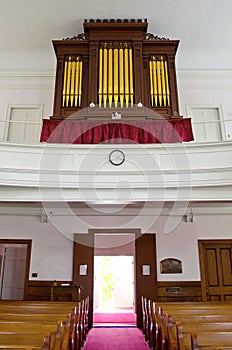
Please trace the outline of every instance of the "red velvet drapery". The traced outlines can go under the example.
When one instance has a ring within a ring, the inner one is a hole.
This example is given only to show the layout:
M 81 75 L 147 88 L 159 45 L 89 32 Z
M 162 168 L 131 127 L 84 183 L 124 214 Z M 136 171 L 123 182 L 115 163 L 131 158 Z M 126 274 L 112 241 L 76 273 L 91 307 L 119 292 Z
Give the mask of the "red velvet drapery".
M 146 120 L 130 122 L 116 122 L 88 121 L 90 120 L 80 121 L 67 119 L 67 120 L 45 120 L 44 119 L 40 142 L 57 143 L 84 144 L 115 143 L 138 143 L 142 144 L 151 143 L 166 143 L 187 142 L 193 140 L 193 136 L 190 118 L 184 118 L 182 119 L 167 120 L 163 119 L 153 120 Z

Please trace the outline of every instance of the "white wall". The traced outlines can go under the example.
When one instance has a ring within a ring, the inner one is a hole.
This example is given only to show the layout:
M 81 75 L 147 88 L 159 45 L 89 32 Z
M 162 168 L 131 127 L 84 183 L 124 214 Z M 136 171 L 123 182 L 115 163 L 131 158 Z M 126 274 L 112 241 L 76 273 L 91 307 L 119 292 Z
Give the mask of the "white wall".
M 0 140 L 3 140 L 6 121 L 8 112 L 8 108 L 13 105 L 22 106 L 39 105 L 43 105 L 43 118 L 49 118 L 52 113 L 53 108 L 54 88 L 55 79 L 54 72 L 50 73 L 36 72 L 0 72 L 0 91 L 1 95 L 0 104 Z M 42 126 L 42 119 L 41 124 Z
M 222 107 L 222 117 L 225 122 L 225 133 L 227 141 L 232 139 L 232 107 L 230 102 L 232 90 L 232 70 L 181 70 L 177 72 L 179 95 L 180 114 L 187 117 L 187 105 L 193 105 L 195 106 Z
M 198 252 L 198 239 L 231 239 L 232 216 L 228 214 L 206 215 L 194 215 L 194 222 L 186 222 L 184 218 L 177 218 L 180 223 L 173 223 L 173 229 L 170 233 L 165 233 L 168 216 L 160 216 L 156 222 L 153 217 L 140 217 L 140 226 L 135 227 L 133 217 L 123 216 L 81 216 L 76 222 L 75 233 L 87 233 L 89 229 L 98 228 L 126 228 L 135 228 L 133 229 L 141 228 L 142 233 L 156 233 L 157 251 L 158 281 L 183 281 L 200 280 Z M 7 238 L 32 239 L 32 249 L 30 273 L 30 279 L 35 280 L 37 278 L 31 278 L 31 272 L 38 272 L 37 280 L 72 280 L 73 242 L 73 228 L 70 224 L 70 231 L 68 230 L 70 218 L 60 218 L 59 222 L 41 223 L 39 216 L 20 216 L 0 215 L 0 238 Z M 159 262 L 165 258 L 170 257 L 180 259 L 183 265 L 183 274 L 160 274 L 159 266 Z
M 72 280 L 72 256 L 73 242 L 55 229 L 52 225 L 41 223 L 40 217 L 33 216 L 29 217 L 25 216 L 0 216 L 0 238 L 11 239 L 15 238 L 26 239 L 32 239 L 31 265 L 30 268 L 30 279 L 32 272 L 38 273 L 37 280 Z

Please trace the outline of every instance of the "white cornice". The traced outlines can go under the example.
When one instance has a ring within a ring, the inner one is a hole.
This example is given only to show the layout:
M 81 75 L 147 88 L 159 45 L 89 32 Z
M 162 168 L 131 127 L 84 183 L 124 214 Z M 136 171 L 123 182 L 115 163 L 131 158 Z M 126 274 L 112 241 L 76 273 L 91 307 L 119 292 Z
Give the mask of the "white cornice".
M 205 70 L 201 69 L 203 70 L 179 69 L 177 71 L 177 76 L 182 79 L 186 78 L 191 79 L 232 79 L 232 70 Z
M 28 78 L 50 78 L 54 79 L 55 77 L 55 72 L 53 71 L 0 71 L 0 79 L 4 78 L 23 78 L 21 79 Z

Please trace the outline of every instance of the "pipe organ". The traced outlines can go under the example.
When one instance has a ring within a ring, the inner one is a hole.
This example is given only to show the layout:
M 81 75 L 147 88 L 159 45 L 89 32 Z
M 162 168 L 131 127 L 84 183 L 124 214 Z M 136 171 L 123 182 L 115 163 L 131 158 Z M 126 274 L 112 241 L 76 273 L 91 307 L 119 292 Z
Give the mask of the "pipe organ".
M 122 110 L 125 115 L 131 111 L 133 107 L 139 103 L 168 119 L 179 115 L 178 98 L 175 64 L 175 55 L 180 41 L 161 38 L 147 32 L 147 19 L 129 20 L 92 20 L 84 20 L 84 32 L 71 38 L 52 41 L 57 59 L 57 65 L 53 115 L 50 119 L 63 119 L 90 106 L 90 104 L 97 106 L 98 110 Z

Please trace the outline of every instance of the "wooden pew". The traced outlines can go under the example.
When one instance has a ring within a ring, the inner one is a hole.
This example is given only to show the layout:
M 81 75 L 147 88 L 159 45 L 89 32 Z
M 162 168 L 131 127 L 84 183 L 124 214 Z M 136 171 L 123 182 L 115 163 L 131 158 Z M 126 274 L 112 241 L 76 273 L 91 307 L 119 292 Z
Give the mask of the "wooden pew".
M 232 350 L 232 332 L 228 331 L 227 332 L 219 331 L 210 331 L 210 328 L 207 333 L 207 331 L 201 331 L 199 330 L 197 334 L 192 329 L 193 333 L 188 333 L 183 331 L 182 325 L 178 322 L 176 326 L 177 328 L 177 346 L 178 350 L 215 350 L 219 349 L 224 350 Z
M 180 303 L 163 303 L 161 308 L 161 304 L 152 302 L 153 304 L 152 311 L 154 319 L 151 322 L 156 329 L 149 333 L 155 335 L 149 343 L 150 349 L 162 350 L 165 343 L 168 344 L 164 349 L 173 350 L 196 350 L 198 345 L 203 350 L 215 349 L 232 350 L 232 303 Z M 191 338 L 191 334 L 196 334 L 198 335 Z M 206 341 L 209 337 L 212 341 Z M 176 327 L 172 326 L 176 323 Z
M 18 350 L 22 349 L 35 350 L 39 349 L 42 350 L 44 341 L 44 338 L 48 335 L 44 335 L 44 333 L 14 333 L 9 333 L 5 332 L 7 333 L 1 333 L 0 336 L 0 349 L 13 349 Z
M 200 324 L 195 322 L 191 323 L 186 323 L 176 322 L 176 330 L 177 348 L 180 350 L 191 350 L 199 348 L 203 350 L 210 350 L 223 349 L 225 350 L 229 348 L 232 349 L 232 323 L 227 324 L 227 326 L 222 322 L 215 324 L 211 322 L 209 323 L 202 323 Z M 194 337 L 192 336 L 194 333 Z
M 59 302 L 40 303 L 28 302 L 15 302 L 11 303 L 0 302 L 0 345 L 0 349 L 34 349 L 55 350 L 79 350 L 83 345 L 86 338 L 87 331 L 86 322 L 88 322 L 88 298 L 84 298 L 81 303 Z M 70 311 L 70 307 L 75 306 L 67 317 L 65 317 L 67 311 Z M 78 333 L 82 328 L 84 331 L 81 335 Z M 58 322 L 58 327 L 56 324 L 58 318 L 63 321 Z

